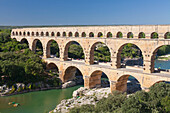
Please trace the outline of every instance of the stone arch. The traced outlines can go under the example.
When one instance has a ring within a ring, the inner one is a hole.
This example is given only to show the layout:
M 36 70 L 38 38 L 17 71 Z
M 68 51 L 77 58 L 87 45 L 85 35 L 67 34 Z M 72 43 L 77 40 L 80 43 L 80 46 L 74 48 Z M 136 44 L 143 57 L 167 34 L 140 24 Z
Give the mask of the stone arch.
M 46 67 L 47 72 L 48 71 L 53 71 L 51 72 L 56 71 L 59 75 L 59 70 L 58 66 L 54 63 L 51 62 L 47 64 Z
M 108 32 L 107 34 L 107 38 L 113 37 L 111 32 Z
M 41 32 L 41 36 L 44 36 L 44 32 Z
M 22 32 L 20 30 L 19 35 L 20 36 L 22 36 Z
M 71 37 L 73 36 L 72 32 L 69 32 L 68 36 Z
M 12 35 L 15 36 L 15 32 L 13 30 Z
M 28 46 L 29 48 L 29 43 L 27 39 L 25 38 L 24 37 L 21 41 L 21 43 L 26 43 Z
M 39 36 L 39 32 L 36 32 L 36 36 Z
M 74 80 L 77 74 L 81 74 L 82 76 L 82 80 L 83 78 L 83 74 L 81 70 L 80 69 L 80 68 L 74 66 L 70 66 L 66 68 L 63 75 L 63 79 L 62 77 L 63 82 L 68 82 L 66 81 Z
M 82 37 L 86 37 L 86 33 L 84 31 L 82 34 Z
M 30 36 L 30 32 L 27 32 L 27 36 Z
M 137 91 L 142 89 L 141 86 L 141 84 L 137 78 L 128 74 L 126 74 L 121 76 L 117 79 L 116 86 L 116 90 L 123 92 L 127 92 L 128 94 L 133 93 Z M 131 90 L 127 90 L 129 89 L 128 84 L 128 83 L 132 83 L 132 85 L 130 85 L 132 88 L 133 83 L 135 85 L 137 85 L 137 89 L 133 90 L 135 89 Z M 132 77 L 131 78 L 131 79 L 128 78 Z
M 36 54 L 36 48 L 38 40 L 39 41 L 41 42 L 42 50 L 43 52 L 43 46 L 42 42 L 38 39 L 34 39 L 32 43 L 32 52 L 33 50 Z
M 145 33 L 144 32 L 140 32 L 138 36 L 138 38 L 145 38 Z
M 121 55 L 122 51 L 125 46 L 125 45 L 130 44 L 134 45 L 138 50 L 139 48 L 138 54 L 142 55 L 143 57 L 142 48 L 143 47 L 140 47 L 137 45 L 133 43 L 126 43 L 122 44 L 118 49 L 117 54 L 117 62 L 116 66 L 117 68 L 121 68 L 122 67 L 121 64 Z M 142 61 L 143 63 L 143 58 Z
M 133 38 L 133 34 L 134 33 L 130 32 L 127 34 L 127 38 Z
M 81 46 L 82 49 L 85 56 L 84 49 L 84 48 L 81 43 L 80 43 L 76 41 L 72 40 L 72 41 L 67 42 L 64 49 L 64 61 L 67 61 L 68 59 L 68 54 L 69 48 L 72 43 L 74 43 Z
M 63 32 L 63 37 L 66 37 L 66 32 Z
M 89 35 L 89 37 L 94 37 L 94 33 L 92 32 L 90 32 Z
M 165 39 L 170 39 L 170 32 L 166 32 L 164 36 Z
M 159 35 L 158 37 L 158 33 L 154 32 L 151 34 L 151 39 L 158 39 Z
M 108 79 L 108 81 L 110 81 L 109 78 L 110 77 L 101 70 L 97 70 L 93 71 L 90 75 L 89 82 L 88 86 L 89 84 L 89 88 L 102 87 L 101 80 L 101 78 L 104 73 L 105 77 L 106 75 Z M 110 87 L 110 83 L 108 83 L 109 85 Z
M 53 32 L 51 32 L 51 36 L 55 36 L 55 33 Z
M 123 36 L 122 32 L 119 31 L 116 36 L 116 38 L 123 38 Z
M 23 35 L 24 36 L 26 36 L 26 32 L 24 30 Z
M 111 59 L 111 54 L 110 47 L 103 42 L 96 42 L 91 46 L 90 51 L 90 64 L 94 64 L 94 51 L 97 44 L 105 44 L 108 48 L 110 53 L 110 57 Z
M 57 37 L 60 37 L 60 32 L 57 32 Z
M 56 41 L 52 39 L 53 40 L 49 40 L 47 43 L 46 50 L 46 54 L 47 56 L 45 57 L 50 58 L 51 56 L 51 48 L 50 47 L 53 41 L 55 41 L 57 44 L 59 49 L 59 46 L 57 42 L 58 41 Z M 59 51 L 57 51 L 59 56 L 60 56 L 59 52 L 60 54 L 60 49 L 57 50 Z
M 18 36 L 18 32 L 16 32 L 16 36 Z
M 46 36 L 49 36 L 49 32 L 46 32 Z
M 101 32 L 99 32 L 98 35 L 98 37 L 103 37 L 103 33 Z
M 155 57 L 159 49 L 164 46 L 168 46 L 166 45 L 161 45 L 159 46 L 153 50 L 151 58 L 151 62 L 150 69 L 151 73 L 155 72 L 155 66 L 154 68 L 155 64 Z
M 79 37 L 79 33 L 77 31 L 75 34 L 75 37 Z
M 34 32 L 32 32 L 31 35 L 34 36 Z

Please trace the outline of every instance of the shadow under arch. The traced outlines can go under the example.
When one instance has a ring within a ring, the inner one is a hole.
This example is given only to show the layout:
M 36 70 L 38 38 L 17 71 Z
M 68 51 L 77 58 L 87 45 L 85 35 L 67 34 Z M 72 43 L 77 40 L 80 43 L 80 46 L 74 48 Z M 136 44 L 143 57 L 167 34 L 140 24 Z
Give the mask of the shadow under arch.
M 57 72 L 59 75 L 59 70 L 58 66 L 54 63 L 48 63 L 46 66 L 46 71 Z
M 131 66 L 136 66 L 134 65 L 143 66 L 143 56 L 141 48 L 136 45 L 137 44 L 129 43 L 125 43 L 119 47 L 117 55 L 117 62 L 116 66 L 117 68 L 126 67 L 126 65 Z M 139 58 L 135 58 L 133 57 L 138 57 L 139 55 Z M 126 60 L 125 58 L 126 56 L 127 58 Z M 123 65 L 120 64 L 123 63 Z M 131 51 L 133 50 L 134 52 Z M 124 58 L 122 58 L 123 56 Z M 130 54 L 127 54 L 128 53 Z
M 102 87 L 110 87 L 110 84 L 108 76 L 102 71 L 101 70 L 97 70 L 95 71 L 90 75 L 89 84 L 88 83 L 89 87 L 89 88 Z
M 116 85 L 116 90 L 123 92 L 127 92 L 127 94 L 129 94 L 133 93 L 142 89 L 140 83 L 134 76 L 128 75 L 122 75 L 122 76 L 118 78 Z
M 83 75 L 80 69 L 74 66 L 71 66 L 67 67 L 67 68 L 64 73 L 63 80 L 64 83 L 70 81 L 75 81 L 77 85 L 81 85 L 79 84 L 83 85 L 84 83 Z
M 33 51 L 39 55 L 43 55 L 43 46 L 40 40 L 38 39 L 34 39 L 32 43 L 32 51 Z
M 111 59 L 111 54 L 110 49 L 105 43 L 98 41 L 100 42 L 96 42 L 91 46 L 90 51 L 90 64 L 94 64 L 97 63 L 98 64 L 100 60 L 101 59 L 95 59 L 95 57 L 93 56 L 95 56 L 94 52 L 97 47 L 96 47 L 98 44 L 98 47 L 100 43 L 102 45 L 100 46 L 106 47 L 104 48 L 108 49 L 109 53 L 109 57 L 108 61 L 112 60 Z M 97 60 L 97 62 L 94 61 Z
M 51 41 L 50 39 L 47 43 L 46 50 L 46 54 L 47 56 L 46 57 L 48 58 L 53 57 L 51 56 L 52 54 L 54 58 L 55 57 L 59 57 L 58 58 L 60 57 L 60 53 L 59 46 L 57 42 L 58 41 L 56 41 L 52 39 Z M 52 45 L 52 46 L 51 47 L 51 45 Z
M 27 45 L 29 49 L 29 43 L 27 39 L 25 38 L 24 37 L 21 41 L 22 44 L 25 44 L 23 43 L 27 44 Z
M 73 41 L 69 41 L 65 46 L 64 51 L 64 61 L 67 61 L 68 59 L 68 57 L 75 59 L 84 59 L 85 56 L 83 47 L 84 46 L 80 45 L 81 44 L 76 41 L 72 40 Z M 76 46 L 76 48 L 72 47 L 72 48 L 69 47 L 72 45 Z M 73 49 L 73 51 L 72 53 L 68 51 L 71 49 Z M 79 55 L 74 54 L 73 52 L 79 52 L 77 54 Z M 79 50 L 74 50 L 77 49 Z

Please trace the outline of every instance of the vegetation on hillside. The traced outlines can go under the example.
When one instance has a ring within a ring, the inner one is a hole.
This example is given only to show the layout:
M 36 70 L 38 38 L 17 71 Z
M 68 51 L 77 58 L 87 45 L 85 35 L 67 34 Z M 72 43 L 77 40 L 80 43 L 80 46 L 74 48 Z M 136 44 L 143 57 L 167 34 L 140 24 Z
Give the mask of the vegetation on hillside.
M 122 94 L 121 92 L 113 92 L 113 94 L 110 94 L 108 98 L 104 98 L 100 100 L 99 101 L 95 106 L 90 104 L 81 106 L 82 107 L 77 107 L 70 109 L 70 113 L 100 113 L 98 112 L 103 113 L 169 113 L 170 111 L 170 84 L 164 83 L 159 83 L 157 84 L 156 84 L 151 87 L 149 92 L 139 91 L 134 94 L 127 97 L 126 94 Z

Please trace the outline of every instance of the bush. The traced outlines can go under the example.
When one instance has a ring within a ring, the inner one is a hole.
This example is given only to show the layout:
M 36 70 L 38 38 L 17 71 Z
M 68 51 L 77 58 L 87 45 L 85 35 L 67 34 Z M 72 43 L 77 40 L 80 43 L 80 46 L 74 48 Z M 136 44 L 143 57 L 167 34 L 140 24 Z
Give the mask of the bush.
M 68 113 L 90 113 L 94 112 L 95 108 L 94 110 L 94 105 L 92 105 L 86 104 L 88 105 L 83 105 L 80 107 L 75 107 L 69 110 L 71 111 Z

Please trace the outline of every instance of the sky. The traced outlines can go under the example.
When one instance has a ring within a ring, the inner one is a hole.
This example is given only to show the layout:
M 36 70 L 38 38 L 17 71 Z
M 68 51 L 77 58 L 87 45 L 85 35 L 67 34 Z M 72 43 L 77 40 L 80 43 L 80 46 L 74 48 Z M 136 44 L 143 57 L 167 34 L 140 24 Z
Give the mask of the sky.
M 170 0 L 0 0 L 0 25 L 13 25 L 13 26 L 17 25 L 21 26 L 26 25 L 116 25 L 120 25 L 124 24 L 131 25 L 156 24 L 154 25 L 161 24 L 170 24 Z

